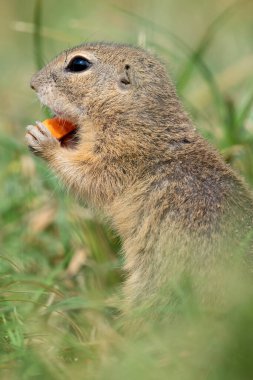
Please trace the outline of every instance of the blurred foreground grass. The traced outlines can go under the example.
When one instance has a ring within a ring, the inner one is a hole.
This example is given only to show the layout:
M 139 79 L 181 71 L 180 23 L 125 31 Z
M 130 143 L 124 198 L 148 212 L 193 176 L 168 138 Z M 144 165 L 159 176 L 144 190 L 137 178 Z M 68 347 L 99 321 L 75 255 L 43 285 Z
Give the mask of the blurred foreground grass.
M 0 129 L 0 264 L 1 280 L 0 287 L 0 365 L 1 379 L 130 379 L 251 379 L 253 375 L 253 311 L 252 284 L 250 280 L 234 278 L 230 282 L 229 297 L 234 296 L 229 309 L 225 313 L 209 312 L 193 307 L 194 299 L 190 299 L 181 317 L 175 324 L 148 330 L 144 338 L 136 340 L 119 333 L 117 316 L 120 297 L 120 285 L 124 276 L 121 270 L 122 259 L 119 253 L 120 245 L 118 237 L 83 205 L 79 205 L 62 190 L 56 179 L 41 161 L 33 158 L 28 152 L 23 139 L 25 125 L 44 116 L 28 87 L 29 79 L 34 70 L 34 62 L 40 65 L 62 49 L 85 40 L 110 40 L 142 44 L 161 55 L 170 65 L 178 90 L 201 133 L 213 143 L 249 184 L 253 185 L 253 113 L 252 109 L 253 91 L 252 18 L 253 4 L 249 1 L 170 1 L 157 3 L 153 1 L 116 1 L 112 4 L 98 0 L 93 4 L 79 0 L 57 2 L 41 1 L 44 18 L 39 23 L 41 12 L 37 13 L 37 34 L 33 32 L 34 10 L 35 2 L 26 0 L 2 3 L 1 41 L 2 59 Z

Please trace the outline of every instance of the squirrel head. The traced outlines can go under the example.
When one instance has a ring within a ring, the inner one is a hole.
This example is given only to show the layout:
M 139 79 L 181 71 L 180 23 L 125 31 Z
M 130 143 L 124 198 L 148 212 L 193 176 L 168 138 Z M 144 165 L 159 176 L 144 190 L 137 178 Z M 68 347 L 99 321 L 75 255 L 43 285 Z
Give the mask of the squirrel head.
M 56 115 L 68 118 L 75 122 L 79 122 L 84 118 L 89 117 L 100 123 L 102 122 L 112 124 L 121 120 L 128 122 L 128 118 L 150 124 L 155 115 L 157 123 L 158 115 L 167 120 L 169 116 L 173 119 L 175 115 L 169 113 L 169 106 L 175 106 L 177 100 L 174 87 L 169 80 L 165 69 L 158 59 L 142 49 L 130 46 L 105 43 L 92 43 L 81 45 L 63 52 L 41 70 L 32 77 L 31 86 L 37 93 L 42 103 L 50 108 Z
M 164 66 L 158 59 L 143 49 L 126 45 L 107 43 L 91 43 L 78 46 L 63 52 L 32 77 L 31 86 L 37 93 L 41 102 L 50 108 L 56 116 L 66 119 L 77 125 L 81 129 L 89 121 L 100 133 L 100 138 L 104 139 L 105 131 L 110 131 L 106 139 L 111 140 L 112 133 L 114 139 L 119 136 L 117 144 L 122 140 L 127 141 L 133 145 L 136 140 L 136 151 L 140 146 L 144 146 L 143 142 L 147 140 L 146 149 L 152 141 L 160 140 L 160 134 L 165 133 L 162 139 L 166 139 L 166 131 L 171 128 L 189 126 L 189 119 L 183 110 Z

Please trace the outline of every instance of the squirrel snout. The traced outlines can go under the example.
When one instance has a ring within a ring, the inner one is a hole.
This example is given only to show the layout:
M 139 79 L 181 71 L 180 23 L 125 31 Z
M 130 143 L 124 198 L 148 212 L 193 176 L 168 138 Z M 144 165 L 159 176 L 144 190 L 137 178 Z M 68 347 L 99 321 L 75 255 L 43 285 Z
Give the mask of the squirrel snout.
M 32 82 L 30 82 L 30 85 L 31 89 L 35 90 L 36 92 L 36 90 Z
M 35 73 L 32 77 L 30 83 L 30 85 L 31 89 L 32 89 L 37 92 L 39 89 L 41 81 L 42 82 L 40 78 L 40 74 L 39 76 L 38 73 Z
M 31 89 L 37 91 L 33 78 L 32 78 L 30 82 L 30 85 Z

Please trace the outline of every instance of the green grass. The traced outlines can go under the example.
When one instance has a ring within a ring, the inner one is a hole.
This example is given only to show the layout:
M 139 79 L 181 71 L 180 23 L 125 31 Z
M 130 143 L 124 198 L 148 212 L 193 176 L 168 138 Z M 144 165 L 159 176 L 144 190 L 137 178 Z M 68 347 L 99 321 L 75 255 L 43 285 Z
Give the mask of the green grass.
M 118 316 L 121 299 L 120 286 L 124 278 L 119 237 L 84 205 L 79 204 L 67 194 L 43 162 L 31 156 L 27 149 L 23 138 L 25 125 L 45 116 L 28 85 L 31 74 L 62 49 L 85 40 L 110 40 L 143 44 L 160 55 L 169 66 L 181 97 L 201 133 L 219 149 L 226 160 L 253 186 L 253 110 L 252 41 L 253 35 L 251 18 L 253 6 L 250 1 L 231 2 L 187 0 L 161 2 L 159 6 L 151 0 L 132 3 L 117 1 L 113 3 L 97 1 L 93 4 L 79 0 L 56 2 L 38 0 L 33 2 L 16 0 L 3 5 L 0 37 L 2 58 L 0 129 L 0 302 L 0 379 L 130 379 L 197 379 L 224 380 L 251 379 L 253 371 L 252 333 L 253 313 L 252 280 L 224 273 L 226 293 L 229 306 L 223 310 L 203 310 L 189 292 L 178 289 L 178 293 L 184 302 L 178 319 L 172 323 L 148 328 L 145 335 L 137 339 L 122 332 Z

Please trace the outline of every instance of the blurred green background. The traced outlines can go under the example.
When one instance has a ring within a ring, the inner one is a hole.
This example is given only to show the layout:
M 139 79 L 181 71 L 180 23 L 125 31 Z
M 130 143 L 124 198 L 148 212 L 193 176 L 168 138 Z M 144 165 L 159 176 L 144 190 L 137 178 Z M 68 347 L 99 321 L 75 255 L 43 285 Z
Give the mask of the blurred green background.
M 200 132 L 220 150 L 224 157 L 245 179 L 249 184 L 253 186 L 253 49 L 253 1 L 207 0 L 129 0 L 125 1 L 45 0 L 1 0 L 0 29 L 1 70 L 0 83 L 0 282 L 0 363 L 1 379 L 69 379 L 75 376 L 81 379 L 169 379 L 252 379 L 252 338 L 253 306 L 250 298 L 244 299 L 233 316 L 218 322 L 210 317 L 198 319 L 193 317 L 177 330 L 168 328 L 162 339 L 158 332 L 152 331 L 144 341 L 133 342 L 122 338 L 115 325 L 120 297 L 119 286 L 124 276 L 121 270 L 122 261 L 119 238 L 83 205 L 79 204 L 64 192 L 57 180 L 43 162 L 31 156 L 24 142 L 25 125 L 44 118 L 44 111 L 29 86 L 30 78 L 42 61 L 46 63 L 62 50 L 85 41 L 113 41 L 130 43 L 143 46 L 160 56 L 168 67 L 182 100 Z

